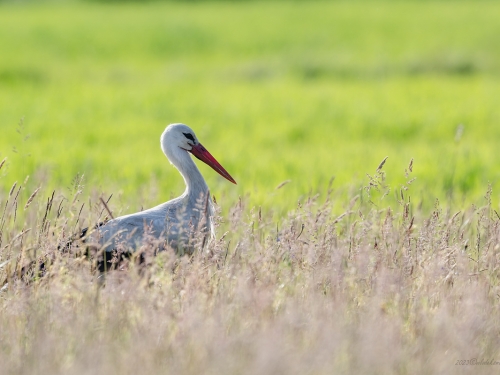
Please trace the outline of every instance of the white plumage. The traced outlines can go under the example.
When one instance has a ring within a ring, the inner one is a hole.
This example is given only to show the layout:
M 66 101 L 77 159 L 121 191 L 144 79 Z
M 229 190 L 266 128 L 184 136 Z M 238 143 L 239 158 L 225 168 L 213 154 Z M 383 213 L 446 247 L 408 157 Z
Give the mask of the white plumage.
M 168 159 L 179 171 L 183 177 L 187 188 L 182 195 L 174 199 L 147 210 L 113 219 L 102 225 L 89 234 L 86 242 L 96 244 L 107 252 L 116 250 L 120 252 L 128 252 L 136 250 L 145 242 L 152 243 L 154 247 L 160 250 L 170 247 L 179 252 L 193 252 L 193 241 L 201 236 L 214 235 L 213 219 L 214 209 L 208 186 L 200 172 L 189 154 L 189 152 L 210 166 L 222 176 L 236 184 L 233 178 L 199 142 L 193 131 L 187 126 L 183 124 L 171 124 L 166 128 L 161 137 L 161 148 Z

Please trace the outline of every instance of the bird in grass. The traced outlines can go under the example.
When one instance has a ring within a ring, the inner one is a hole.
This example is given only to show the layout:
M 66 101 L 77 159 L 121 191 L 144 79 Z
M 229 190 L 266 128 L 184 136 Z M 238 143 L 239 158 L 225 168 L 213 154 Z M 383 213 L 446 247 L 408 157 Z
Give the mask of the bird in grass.
M 161 149 L 172 165 L 177 168 L 184 179 L 187 188 L 181 196 L 144 211 L 119 217 L 98 225 L 91 231 L 85 229 L 82 233 L 88 245 L 93 245 L 102 250 L 106 258 L 113 252 L 126 253 L 133 252 L 141 247 L 145 242 L 152 244 L 155 249 L 160 250 L 171 248 L 180 254 L 193 252 L 197 240 L 202 239 L 204 244 L 209 236 L 214 238 L 214 208 L 209 189 L 202 175 L 190 155 L 191 154 L 211 167 L 223 177 L 236 185 L 236 181 L 230 175 L 198 140 L 193 130 L 184 124 L 177 123 L 167 126 L 160 139 Z

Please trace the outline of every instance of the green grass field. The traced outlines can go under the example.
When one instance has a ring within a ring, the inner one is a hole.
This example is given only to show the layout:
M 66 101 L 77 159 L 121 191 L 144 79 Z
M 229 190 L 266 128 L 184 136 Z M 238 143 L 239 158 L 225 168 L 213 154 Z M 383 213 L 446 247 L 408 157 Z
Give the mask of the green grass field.
M 183 122 L 194 128 L 200 139 L 238 181 L 238 187 L 231 186 L 210 170 L 200 166 L 215 195 L 233 200 L 247 194 L 253 204 L 286 211 L 310 192 L 325 190 L 331 177 L 336 176 L 334 187 L 342 194 L 359 188 L 386 155 L 387 182 L 397 191 L 411 157 L 415 159 L 413 196 L 430 208 L 436 198 L 457 203 L 477 201 L 485 193 L 488 182 L 492 183 L 494 204 L 498 203 L 500 115 L 500 45 L 496 43 L 500 30 L 500 5 L 496 2 L 277 2 L 127 3 L 123 5 L 69 2 L 31 4 L 0 3 L 0 158 L 8 156 L 8 169 L 4 169 L 0 182 L 4 190 L 30 173 L 34 187 L 43 180 L 47 189 L 70 186 L 75 174 L 84 174 L 88 190 L 122 191 L 127 204 L 135 203 L 136 195 L 157 186 L 158 196 L 144 198 L 149 205 L 181 193 L 183 181 L 167 162 L 159 149 L 159 136 L 168 123 Z M 456 129 L 463 123 L 463 137 L 456 143 Z M 287 179 L 292 182 L 276 192 L 274 187 Z M 23 136 L 16 131 L 22 117 L 24 125 Z

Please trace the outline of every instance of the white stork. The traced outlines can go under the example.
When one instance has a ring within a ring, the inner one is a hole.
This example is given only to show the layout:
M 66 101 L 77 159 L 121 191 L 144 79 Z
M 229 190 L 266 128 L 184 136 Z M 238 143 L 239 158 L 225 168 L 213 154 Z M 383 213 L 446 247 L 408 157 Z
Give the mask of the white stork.
M 141 247 L 144 242 L 153 240 L 155 249 L 161 250 L 169 247 L 180 253 L 191 253 L 193 249 L 193 240 L 199 236 L 206 238 L 208 232 L 213 238 L 214 234 L 213 218 L 214 209 L 208 186 L 189 153 L 204 162 L 229 181 L 236 184 L 235 180 L 230 175 L 202 145 L 198 140 L 192 129 L 184 124 L 171 124 L 164 130 L 160 140 L 162 150 L 173 166 L 177 168 L 183 177 L 186 185 L 186 190 L 181 196 L 147 210 L 116 218 L 98 226 L 87 236 L 85 243 L 96 245 L 105 251 L 104 255 L 109 259 L 109 253 L 115 251 L 123 253 L 129 253 Z

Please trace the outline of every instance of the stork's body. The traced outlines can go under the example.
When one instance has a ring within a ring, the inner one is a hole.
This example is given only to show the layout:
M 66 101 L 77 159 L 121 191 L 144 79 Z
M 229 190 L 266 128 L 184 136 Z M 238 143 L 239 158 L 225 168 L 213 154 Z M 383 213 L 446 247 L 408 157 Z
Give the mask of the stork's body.
M 137 249 L 146 242 L 160 250 L 170 247 L 179 252 L 192 252 L 195 241 L 214 235 L 213 217 L 214 209 L 207 184 L 188 152 L 192 154 L 210 166 L 229 181 L 237 183 L 198 141 L 193 131 L 184 124 L 173 124 L 168 126 L 161 136 L 161 147 L 164 153 L 170 161 L 179 171 L 185 180 L 186 186 L 185 192 L 179 197 L 144 211 L 116 218 L 95 229 L 89 236 L 87 242 L 98 244 L 108 252 L 116 250 L 123 252 L 129 252 Z

